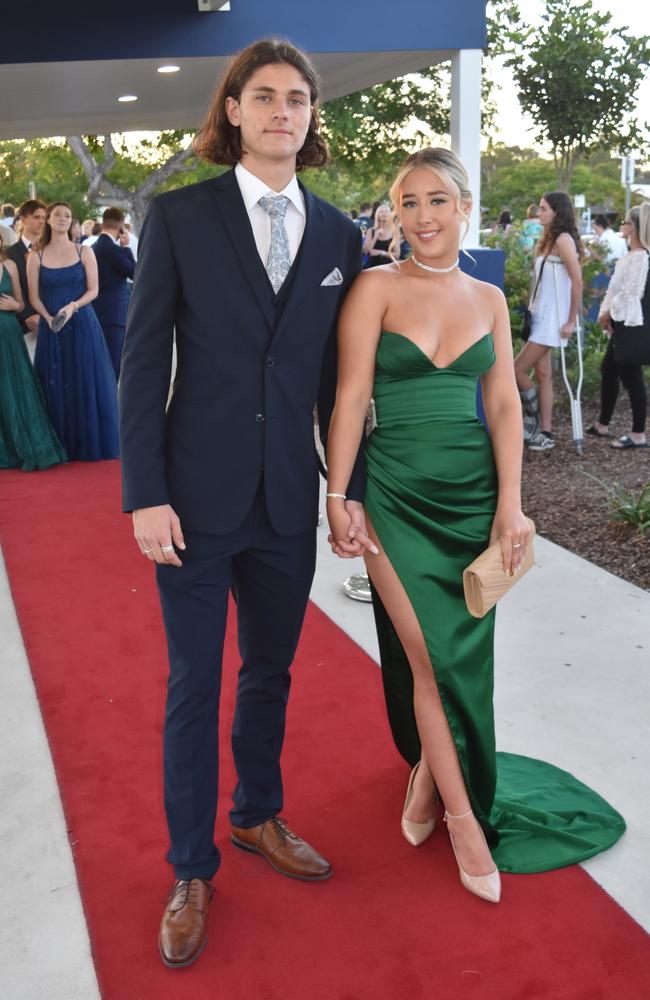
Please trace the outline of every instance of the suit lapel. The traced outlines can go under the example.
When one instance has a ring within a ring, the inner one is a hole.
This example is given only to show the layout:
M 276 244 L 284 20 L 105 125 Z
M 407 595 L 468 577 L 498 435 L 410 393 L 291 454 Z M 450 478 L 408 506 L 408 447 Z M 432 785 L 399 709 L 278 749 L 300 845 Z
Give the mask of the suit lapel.
M 308 190 L 301 184 L 301 189 L 305 200 L 306 216 L 306 223 L 297 263 L 297 267 L 291 290 L 274 337 L 274 343 L 288 325 L 299 302 L 310 290 L 316 288 L 322 276 L 320 273 L 323 267 L 323 241 L 325 234 L 325 223 L 323 210 Z
M 233 169 L 215 179 L 213 190 L 216 204 L 244 273 L 263 313 L 270 329 L 273 329 L 275 319 L 268 277 L 257 248 L 250 222 Z

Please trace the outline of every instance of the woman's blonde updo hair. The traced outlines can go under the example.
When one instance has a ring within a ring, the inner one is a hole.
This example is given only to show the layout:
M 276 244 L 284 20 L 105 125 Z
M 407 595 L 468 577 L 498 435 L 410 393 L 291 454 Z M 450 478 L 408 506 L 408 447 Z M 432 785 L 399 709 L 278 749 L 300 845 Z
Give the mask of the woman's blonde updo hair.
M 645 201 L 639 206 L 635 206 L 628 211 L 628 216 L 636 232 L 637 237 L 643 246 L 650 251 L 650 202 Z
M 407 175 L 416 168 L 427 168 L 440 177 L 449 187 L 456 197 L 456 206 L 458 212 L 465 222 L 465 231 L 461 240 L 465 237 L 469 228 L 469 218 L 462 206 L 462 201 L 472 197 L 469 187 L 469 179 L 465 166 L 457 155 L 450 150 L 440 147 L 427 147 L 412 154 L 407 157 L 390 189 L 389 195 L 392 204 L 396 219 L 399 220 L 400 198 L 400 193 Z

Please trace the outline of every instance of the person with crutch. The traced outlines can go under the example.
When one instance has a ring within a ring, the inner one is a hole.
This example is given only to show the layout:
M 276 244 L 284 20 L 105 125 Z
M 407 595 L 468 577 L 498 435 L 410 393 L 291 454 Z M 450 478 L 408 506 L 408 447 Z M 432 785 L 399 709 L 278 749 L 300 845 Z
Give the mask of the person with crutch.
M 581 268 L 582 248 L 575 221 L 573 207 L 567 193 L 555 191 L 544 195 L 540 201 L 539 220 L 544 228 L 535 252 L 534 280 L 535 294 L 531 306 L 531 334 L 515 361 L 515 374 L 524 412 L 525 436 L 530 451 L 545 451 L 556 447 L 552 432 L 553 387 L 552 380 L 551 349 L 560 347 L 563 339 L 568 340 L 576 328 L 582 297 L 583 286 Z M 532 368 L 535 375 L 535 384 L 529 374 Z

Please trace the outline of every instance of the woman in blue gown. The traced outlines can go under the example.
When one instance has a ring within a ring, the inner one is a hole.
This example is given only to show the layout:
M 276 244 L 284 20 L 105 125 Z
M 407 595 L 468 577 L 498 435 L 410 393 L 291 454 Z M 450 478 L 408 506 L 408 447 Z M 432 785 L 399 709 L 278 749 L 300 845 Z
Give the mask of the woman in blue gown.
M 105 340 L 91 303 L 98 293 L 97 263 L 92 249 L 76 245 L 71 239 L 72 213 L 67 203 L 55 202 L 48 207 L 44 233 L 38 250 L 29 255 L 27 266 L 30 302 L 41 317 L 34 364 L 42 383 L 51 421 L 71 460 L 94 460 L 115 458 L 118 454 L 118 434 L 116 380 Z

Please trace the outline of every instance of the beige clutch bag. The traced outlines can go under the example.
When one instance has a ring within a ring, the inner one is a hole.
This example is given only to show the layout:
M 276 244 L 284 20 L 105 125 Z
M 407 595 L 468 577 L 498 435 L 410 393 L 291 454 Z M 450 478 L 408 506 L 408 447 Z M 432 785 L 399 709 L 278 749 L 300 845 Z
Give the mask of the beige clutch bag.
M 530 569 L 534 562 L 533 542 L 535 534 L 535 525 L 531 519 L 527 519 L 532 532 L 526 547 L 524 559 L 517 574 L 512 576 L 504 571 L 500 540 L 495 541 L 463 571 L 463 584 L 466 603 L 470 614 L 477 618 L 482 618 L 513 585 Z

